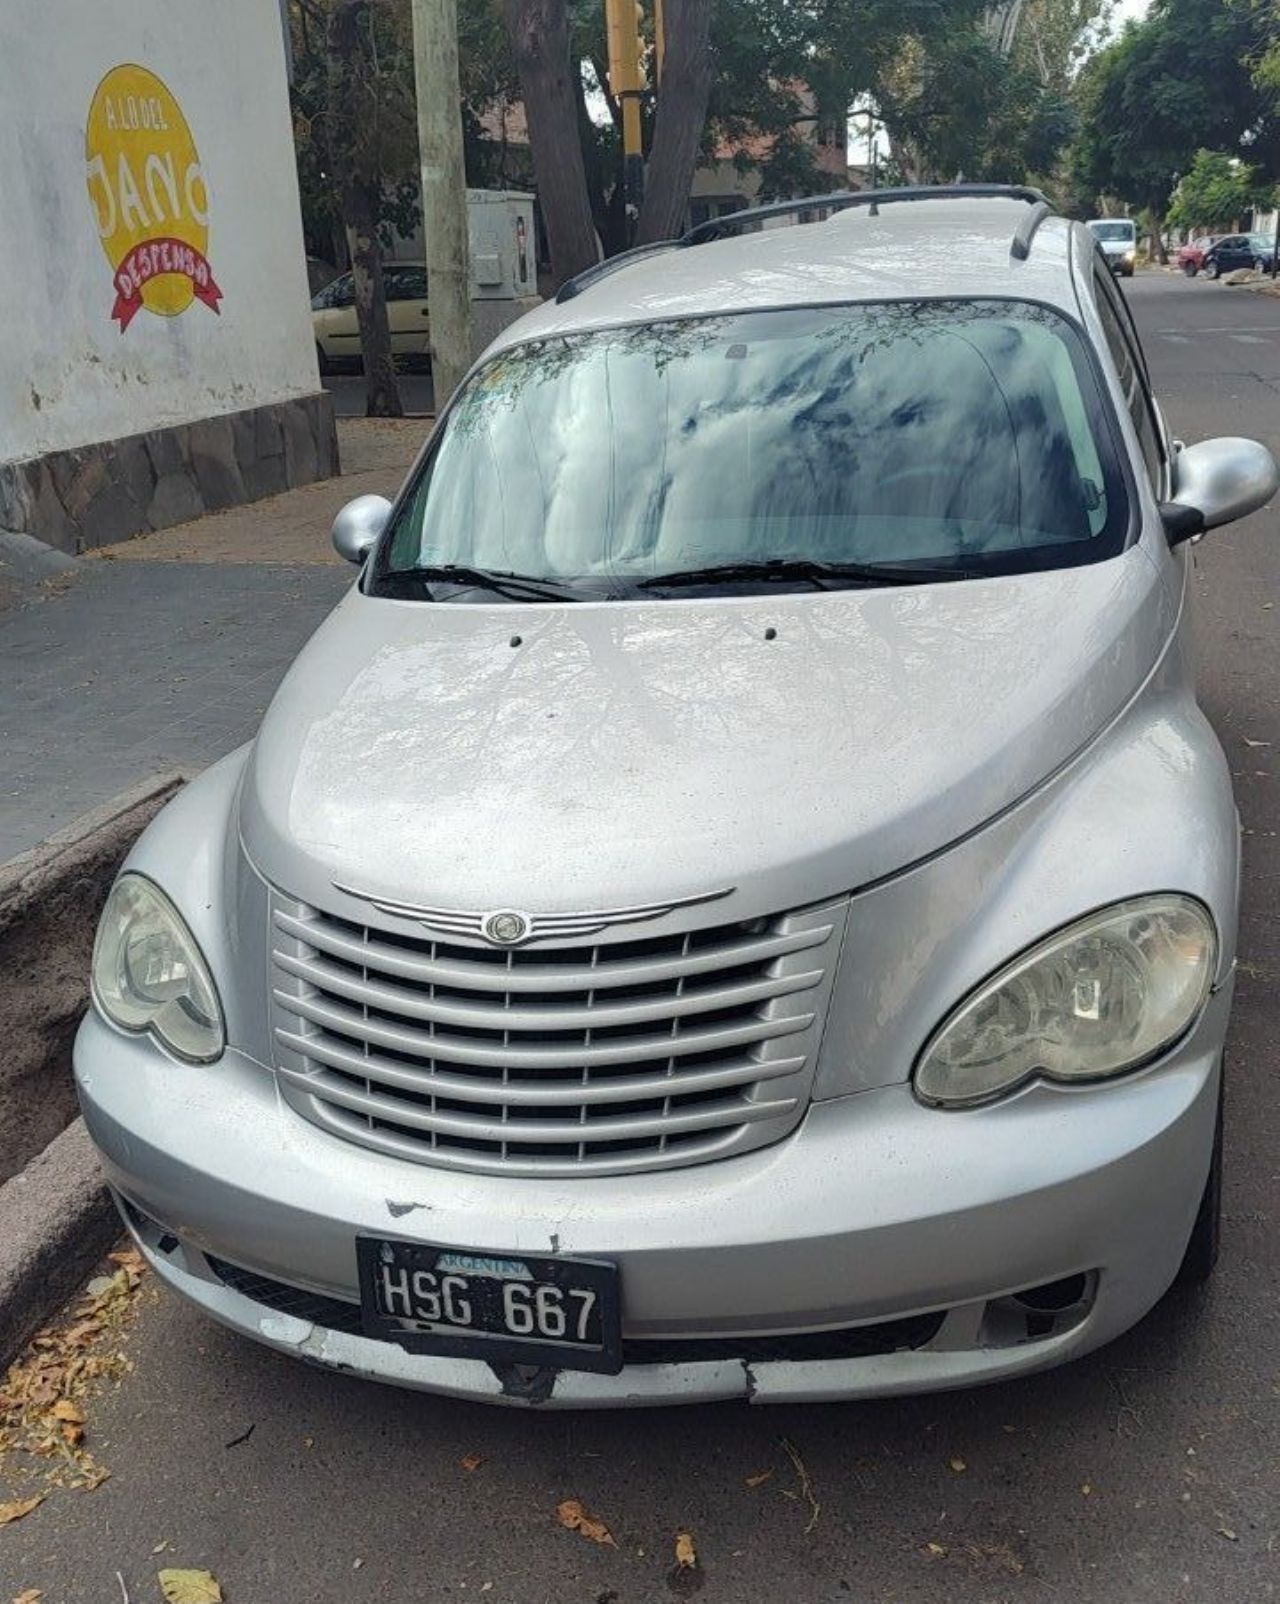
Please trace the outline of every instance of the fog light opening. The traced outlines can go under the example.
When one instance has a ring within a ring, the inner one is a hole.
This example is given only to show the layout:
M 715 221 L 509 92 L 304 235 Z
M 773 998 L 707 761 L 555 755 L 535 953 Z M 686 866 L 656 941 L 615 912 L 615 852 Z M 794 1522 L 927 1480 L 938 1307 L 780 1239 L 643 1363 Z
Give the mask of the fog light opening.
M 1092 1307 L 1096 1288 L 1096 1272 L 1076 1274 L 991 1300 L 987 1303 L 981 1330 L 981 1344 L 989 1348 L 1013 1347 L 1065 1334 L 1083 1321 Z
M 166 1258 L 173 1258 L 181 1248 L 180 1239 L 170 1230 L 141 1209 L 128 1198 L 116 1193 L 117 1202 L 128 1224 L 140 1243 L 145 1247 Z
M 1014 1294 L 1014 1301 L 1022 1305 L 1032 1313 L 1044 1315 L 1057 1315 L 1084 1301 L 1088 1280 L 1084 1272 Z

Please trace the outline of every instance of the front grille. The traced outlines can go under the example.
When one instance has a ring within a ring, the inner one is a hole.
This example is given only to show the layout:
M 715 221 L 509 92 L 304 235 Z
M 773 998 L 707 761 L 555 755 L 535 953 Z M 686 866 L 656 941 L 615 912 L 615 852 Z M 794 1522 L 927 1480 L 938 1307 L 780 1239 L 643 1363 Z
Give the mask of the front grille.
M 921 1348 L 936 1337 L 945 1317 L 945 1310 L 851 1327 L 806 1333 L 700 1338 L 623 1339 L 624 1364 L 676 1364 L 727 1359 L 750 1363 L 852 1359 Z M 206 1254 L 209 1266 L 224 1284 L 262 1306 L 309 1321 L 322 1327 L 354 1335 L 362 1334 L 360 1305 L 288 1285 Z
M 372 929 L 276 896 L 273 902 L 273 1002 L 277 1065 L 291 1106 L 320 1126 L 366 1146 L 428 1163 L 478 1171 L 536 1175 L 637 1171 L 694 1163 L 764 1145 L 794 1129 L 806 1106 L 844 917 L 843 903 L 781 916 L 593 945 L 495 949 L 476 941 L 433 939 L 407 918 Z

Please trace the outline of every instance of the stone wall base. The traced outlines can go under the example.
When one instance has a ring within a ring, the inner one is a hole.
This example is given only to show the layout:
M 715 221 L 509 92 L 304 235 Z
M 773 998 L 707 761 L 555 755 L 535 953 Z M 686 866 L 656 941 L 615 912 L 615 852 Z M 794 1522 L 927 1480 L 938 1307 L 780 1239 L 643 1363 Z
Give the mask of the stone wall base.
M 331 476 L 339 472 L 332 399 L 323 391 L 312 395 L 27 459 L 0 463 L 0 528 L 28 535 L 70 554 L 113 543 Z

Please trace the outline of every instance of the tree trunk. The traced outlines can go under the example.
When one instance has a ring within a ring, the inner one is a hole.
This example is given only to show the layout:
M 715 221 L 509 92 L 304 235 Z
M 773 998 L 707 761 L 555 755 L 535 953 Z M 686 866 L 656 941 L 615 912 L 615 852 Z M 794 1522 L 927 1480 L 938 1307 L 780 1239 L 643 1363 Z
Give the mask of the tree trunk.
M 626 249 L 626 221 L 623 185 L 617 181 L 616 163 L 610 162 L 591 126 L 586 103 L 585 87 L 579 73 L 574 84 L 578 108 L 578 122 L 593 225 L 606 258 Z M 619 108 L 606 88 L 604 92 L 616 132 L 621 135 Z M 603 64 L 593 61 L 598 83 L 607 84 Z
M 569 31 L 565 0 L 504 0 L 505 19 L 520 77 L 541 210 L 549 244 L 553 280 L 556 286 L 598 261 L 599 249 L 594 230 L 577 119 L 577 100 L 571 75 L 578 70 L 570 58 Z
M 356 312 L 366 385 L 366 415 L 372 417 L 398 417 L 404 415 L 392 355 L 380 250 L 377 238 L 377 192 L 366 182 L 357 178 L 343 187 L 343 207 L 348 229 Z
M 1164 225 L 1164 218 L 1162 212 L 1152 208 L 1150 212 L 1151 224 L 1150 239 L 1152 256 L 1162 265 L 1168 265 L 1168 255 L 1163 241 Z
M 671 238 L 682 232 L 705 123 L 713 73 L 709 36 L 713 0 L 665 0 L 666 47 L 645 196 L 636 236 L 639 245 Z
M 365 36 L 360 23 L 368 0 L 336 0 L 327 25 L 329 144 L 351 261 L 356 315 L 366 379 L 366 412 L 368 416 L 401 416 L 403 412 L 391 354 L 390 335 L 377 230 L 382 181 L 365 136 L 367 124 L 360 98 L 361 57 L 365 55 Z

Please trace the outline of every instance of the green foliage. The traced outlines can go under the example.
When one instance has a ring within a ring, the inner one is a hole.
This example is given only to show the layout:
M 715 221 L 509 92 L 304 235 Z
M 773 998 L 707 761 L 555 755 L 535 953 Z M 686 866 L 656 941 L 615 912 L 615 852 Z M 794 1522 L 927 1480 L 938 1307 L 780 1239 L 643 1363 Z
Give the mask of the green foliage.
M 1219 0 L 1155 0 L 1151 14 L 1142 23 L 1132 24 L 1091 62 L 1084 75 L 1084 124 L 1074 160 L 1080 188 L 1096 196 L 1112 196 L 1162 217 L 1177 176 L 1188 171 L 1198 149 L 1211 149 L 1246 157 L 1276 171 L 1276 123 L 1254 87 L 1247 63 L 1258 43 L 1256 18 L 1250 10 Z
M 1053 92 L 1062 101 L 1069 101 L 1074 94 L 1081 69 L 1087 60 L 1099 47 L 1102 35 L 1113 15 L 1116 0 L 1025 0 L 1011 52 L 1012 61 L 1023 71 L 1033 74 L 1046 89 Z
M 1228 4 L 1247 21 L 1252 34 L 1252 42 L 1246 58 L 1252 81 L 1262 103 L 1273 116 L 1280 110 L 1280 0 L 1228 0 Z
M 363 6 L 359 20 L 361 47 L 357 58 L 348 64 L 349 99 L 337 104 L 333 98 L 327 42 L 332 0 L 289 0 L 288 16 L 294 71 L 291 95 L 304 227 L 309 250 L 324 257 L 340 257 L 342 221 L 334 176 L 336 147 L 347 150 L 359 171 L 386 184 L 386 196 L 379 227 L 406 223 L 417 226 L 416 186 L 411 182 L 418 162 L 411 31 L 407 4 Z
M 976 30 L 987 0 L 719 0 L 713 20 L 712 45 L 716 65 L 704 151 L 709 156 L 717 147 L 736 146 L 738 166 L 759 171 L 762 198 L 816 192 L 843 181 L 819 167 L 813 134 L 817 124 L 845 121 L 852 104 L 868 94 L 884 104 L 886 83 L 905 48 L 926 51 L 945 48 L 945 41 L 957 31 L 968 37 Z
M 410 236 L 420 223 L 417 123 L 410 0 L 381 0 L 364 8 L 361 23 L 364 47 L 354 75 L 357 101 L 343 114 L 331 106 L 326 40 L 332 0 L 289 0 L 288 15 L 294 71 L 291 98 L 305 237 L 312 254 L 342 260 L 340 209 L 332 165 L 333 117 L 347 115 L 357 140 L 361 165 L 379 176 L 379 232 L 384 248 L 390 248 L 393 231 Z M 464 139 L 469 183 L 479 187 L 513 187 L 531 184 L 527 147 L 506 145 L 487 130 L 481 119 L 496 104 L 518 100 L 519 85 L 498 0 L 459 0 L 458 17 Z
M 1268 205 L 1274 196 L 1274 187 L 1257 170 L 1225 152 L 1199 150 L 1190 169 L 1181 179 L 1168 213 L 1170 226 L 1186 230 L 1203 229 L 1229 232 L 1254 205 Z
M 879 98 L 896 142 L 913 155 L 917 178 L 946 182 L 961 174 L 968 179 L 1018 183 L 1049 172 L 1077 129 L 1077 115 L 1066 93 L 1044 83 L 1024 62 L 1003 55 L 980 28 L 956 29 L 924 45 L 907 46 L 886 78 Z

